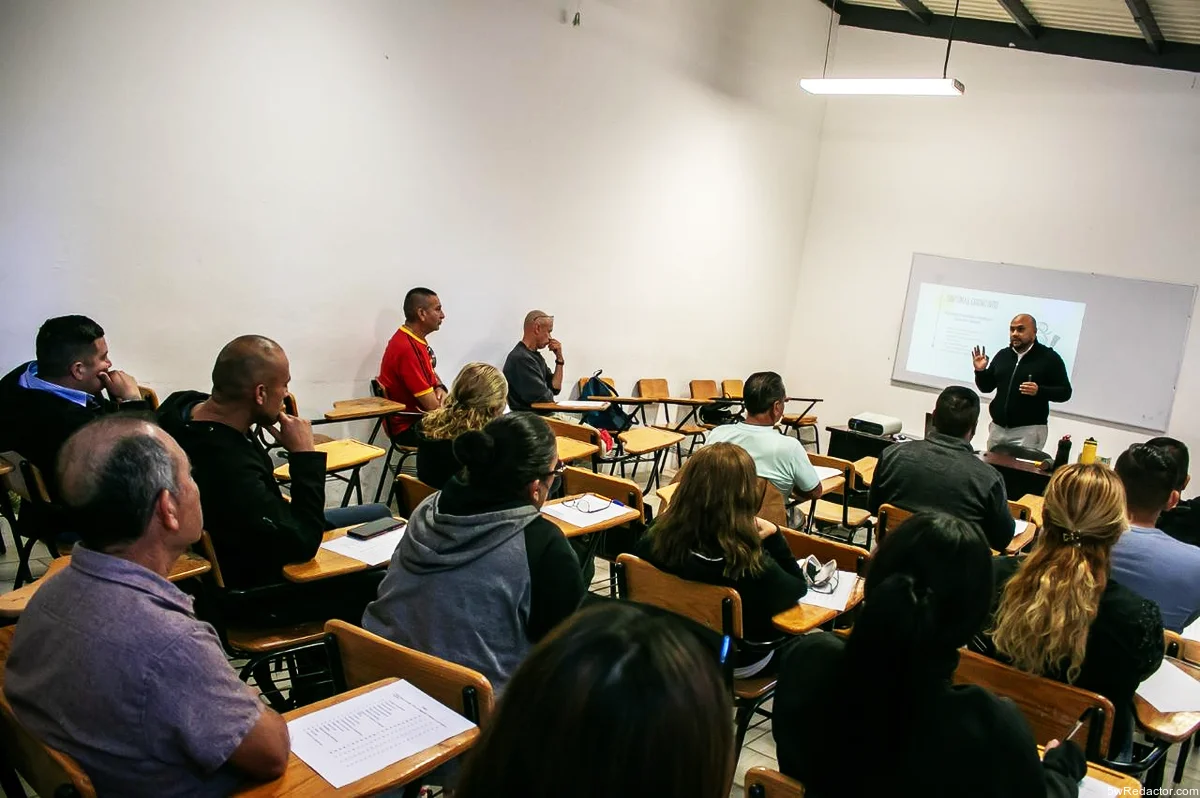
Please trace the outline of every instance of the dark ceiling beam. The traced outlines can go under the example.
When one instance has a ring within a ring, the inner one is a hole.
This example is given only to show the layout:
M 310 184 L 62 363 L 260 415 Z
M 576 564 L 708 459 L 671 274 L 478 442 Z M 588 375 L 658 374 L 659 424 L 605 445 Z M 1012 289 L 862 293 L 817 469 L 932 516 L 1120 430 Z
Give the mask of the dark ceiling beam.
M 924 24 L 929 24 L 934 16 L 932 12 L 919 0 L 897 0 L 898 3 L 914 18 Z
M 1028 38 L 1036 39 L 1040 26 L 1021 0 L 996 0 L 999 4 Z
M 1086 59 L 1193 72 L 1200 72 L 1200 45 L 1172 41 L 1158 53 L 1151 52 L 1144 42 L 1133 37 L 1108 35 L 1055 28 L 1041 27 L 1036 40 L 1025 37 L 1012 23 L 976 19 L 960 16 L 954 29 L 954 42 L 964 41 L 984 45 Z M 936 38 L 945 41 L 949 34 L 952 17 L 934 14 L 928 25 L 916 20 L 906 11 L 858 5 L 838 0 L 835 5 L 841 26 Z M 821 0 L 829 6 L 832 0 Z
M 1156 54 L 1161 52 L 1164 41 L 1164 37 L 1150 8 L 1147 0 L 1125 0 L 1127 5 L 1147 44 L 1152 52 Z

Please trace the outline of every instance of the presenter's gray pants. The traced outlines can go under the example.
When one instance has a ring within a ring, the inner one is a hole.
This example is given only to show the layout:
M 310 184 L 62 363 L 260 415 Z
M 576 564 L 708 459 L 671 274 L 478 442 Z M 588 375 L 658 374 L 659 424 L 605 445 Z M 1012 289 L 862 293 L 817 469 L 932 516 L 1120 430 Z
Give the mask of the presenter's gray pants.
M 1048 425 L 1034 425 L 1009 428 L 1000 427 L 992 421 L 989 426 L 989 436 L 987 446 L 989 451 L 1001 444 L 1015 445 L 1024 448 L 1040 451 L 1045 451 L 1045 447 L 1048 437 Z

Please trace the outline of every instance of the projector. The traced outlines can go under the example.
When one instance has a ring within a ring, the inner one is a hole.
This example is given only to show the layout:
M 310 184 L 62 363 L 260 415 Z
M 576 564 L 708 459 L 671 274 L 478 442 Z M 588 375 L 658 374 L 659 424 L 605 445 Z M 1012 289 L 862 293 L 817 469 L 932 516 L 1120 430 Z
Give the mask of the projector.
M 857 415 L 849 420 L 848 425 L 851 430 L 879 436 L 892 435 L 900 432 L 902 428 L 902 423 L 900 419 L 876 413 L 865 412 Z

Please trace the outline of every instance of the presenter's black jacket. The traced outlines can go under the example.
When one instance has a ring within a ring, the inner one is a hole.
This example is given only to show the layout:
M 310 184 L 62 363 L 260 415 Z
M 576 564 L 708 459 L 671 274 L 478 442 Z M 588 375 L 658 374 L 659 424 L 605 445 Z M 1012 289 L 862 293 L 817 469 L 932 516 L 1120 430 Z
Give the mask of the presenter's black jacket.
M 986 369 L 975 372 L 976 387 L 983 393 L 997 391 L 990 404 L 990 417 L 999 427 L 1010 428 L 1047 424 L 1050 402 L 1066 402 L 1072 397 L 1072 390 L 1063 360 L 1054 350 L 1036 341 L 1018 363 L 1018 356 L 1011 346 L 995 354 Z M 1038 386 L 1037 396 L 1025 396 L 1018 391 L 1022 382 L 1035 382 Z

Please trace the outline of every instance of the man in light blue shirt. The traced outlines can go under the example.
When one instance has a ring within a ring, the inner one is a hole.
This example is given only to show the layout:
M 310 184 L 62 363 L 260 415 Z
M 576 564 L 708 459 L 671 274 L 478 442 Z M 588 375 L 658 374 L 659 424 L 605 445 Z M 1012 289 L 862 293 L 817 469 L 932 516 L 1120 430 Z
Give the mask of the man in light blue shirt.
M 1119 456 L 1115 468 L 1125 487 L 1131 528 L 1120 537 L 1112 551 L 1112 579 L 1160 606 L 1164 628 L 1178 633 L 1200 615 L 1200 549 L 1174 539 L 1155 527 L 1160 514 L 1178 504 L 1180 495 L 1176 487 L 1177 466 L 1160 448 L 1146 444 L 1135 444 Z
M 781 434 L 775 426 L 782 419 L 787 395 L 782 378 L 775 372 L 755 372 L 744 383 L 743 400 L 747 415 L 746 420 L 737 424 L 720 426 L 710 432 L 706 437 L 708 443 L 727 442 L 740 446 L 748 452 L 755 463 L 757 475 L 771 482 L 786 498 L 793 495 L 804 500 L 819 498 L 822 493 L 821 482 L 802 443 L 797 439 Z

